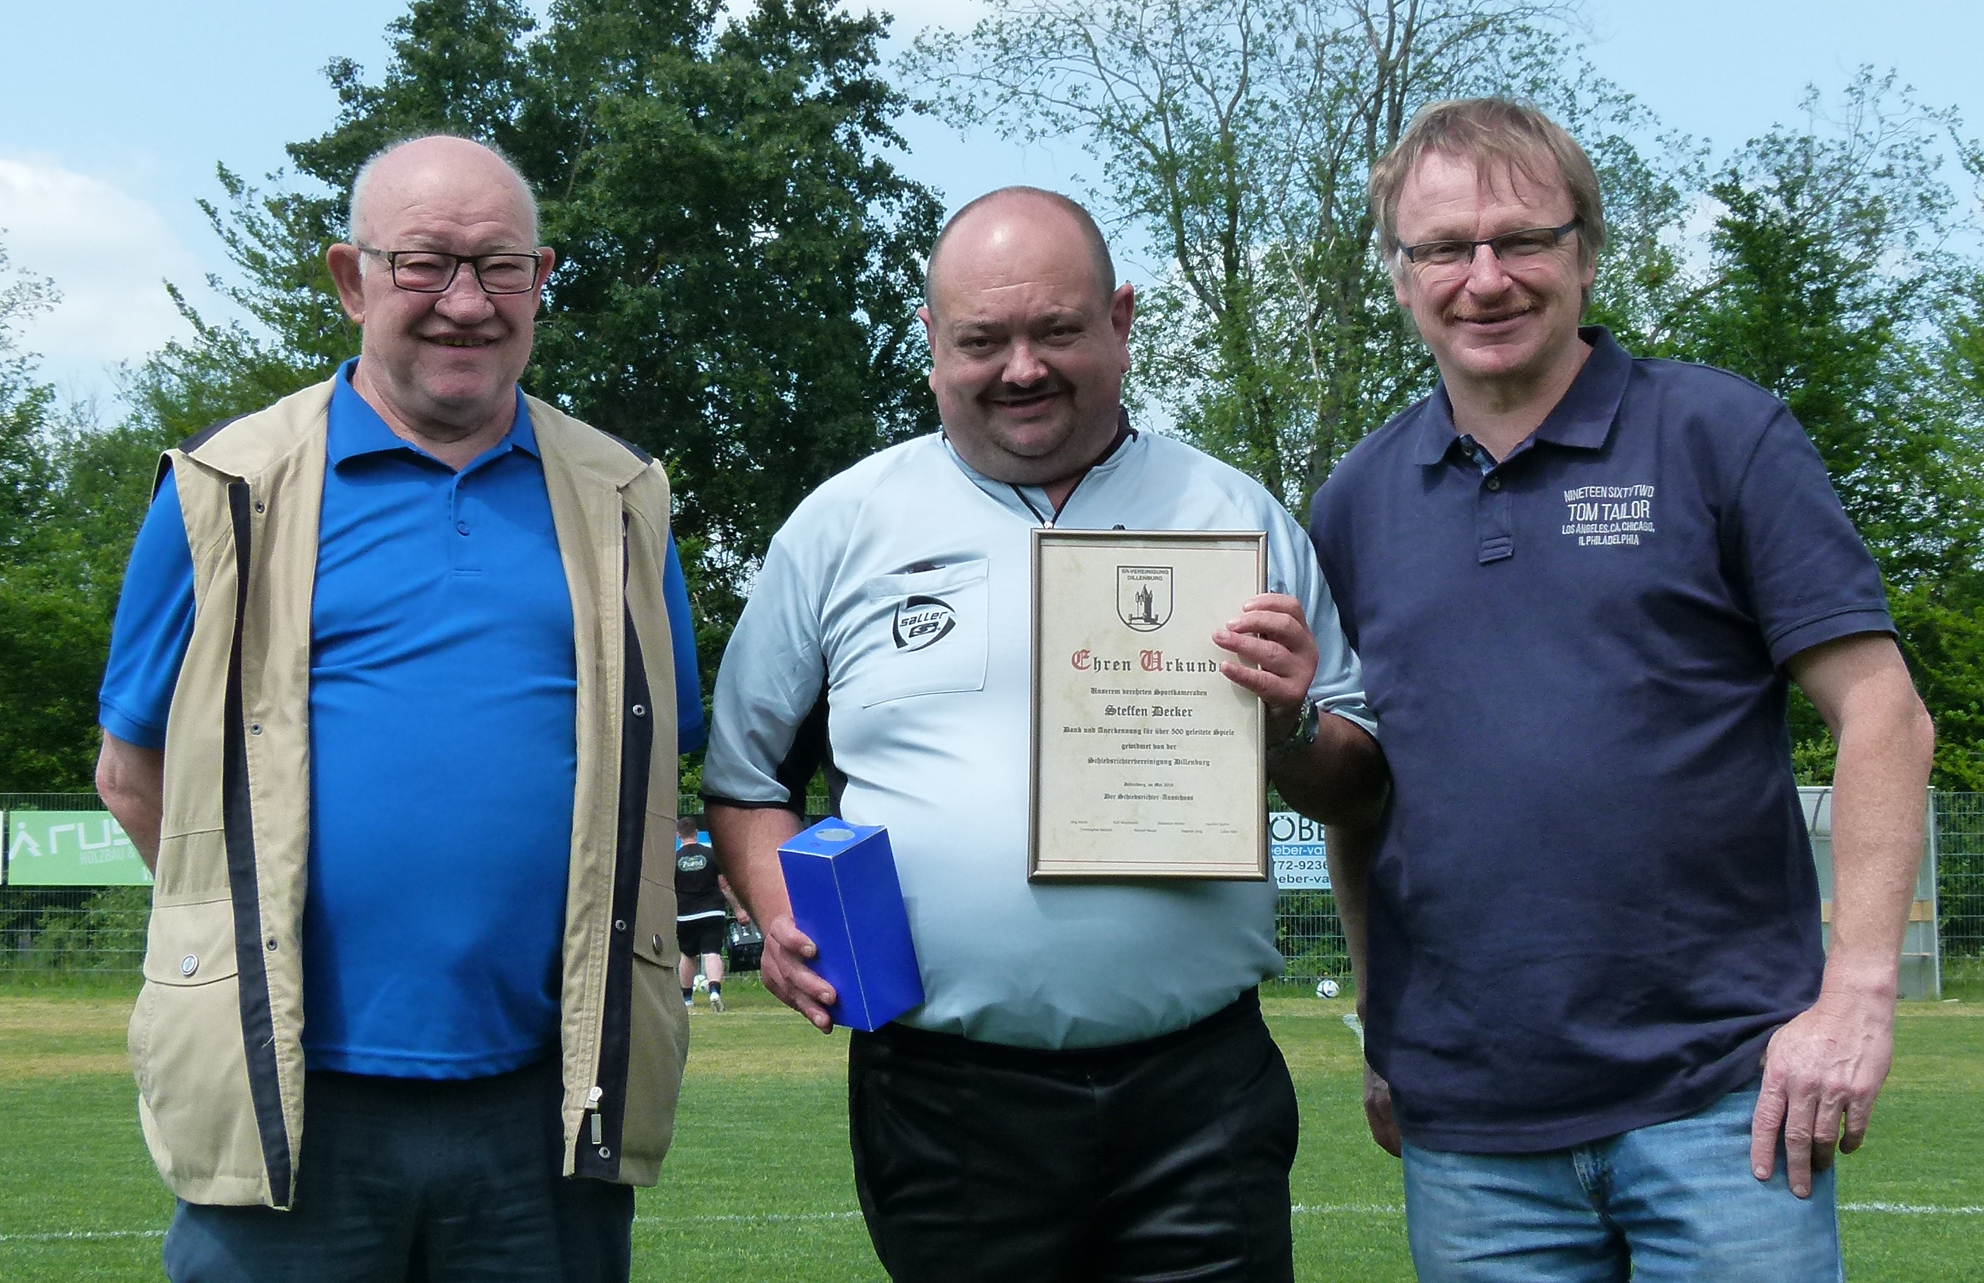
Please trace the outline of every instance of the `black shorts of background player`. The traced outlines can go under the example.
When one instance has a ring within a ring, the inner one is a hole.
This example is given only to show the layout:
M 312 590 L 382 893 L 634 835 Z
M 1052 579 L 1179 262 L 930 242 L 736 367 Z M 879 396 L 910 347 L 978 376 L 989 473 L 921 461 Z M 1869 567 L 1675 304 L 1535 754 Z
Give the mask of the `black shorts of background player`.
M 710 847 L 701 844 L 699 817 L 681 817 L 676 828 L 680 842 L 676 856 L 677 934 L 681 956 L 677 971 L 685 1008 L 692 1010 L 698 960 L 707 983 L 710 1010 L 721 1013 L 724 1009 L 721 987 L 723 972 L 722 946 L 726 924 L 726 904 L 739 922 L 749 923 L 750 917 L 733 895 Z

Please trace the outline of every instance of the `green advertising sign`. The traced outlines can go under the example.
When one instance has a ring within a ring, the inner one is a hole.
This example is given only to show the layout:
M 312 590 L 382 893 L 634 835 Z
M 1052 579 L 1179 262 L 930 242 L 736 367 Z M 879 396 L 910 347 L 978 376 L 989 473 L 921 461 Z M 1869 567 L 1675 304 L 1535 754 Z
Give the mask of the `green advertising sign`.
M 9 885 L 69 886 L 148 885 L 153 879 L 116 819 L 101 811 L 15 811 L 7 813 L 8 854 L 6 880 Z

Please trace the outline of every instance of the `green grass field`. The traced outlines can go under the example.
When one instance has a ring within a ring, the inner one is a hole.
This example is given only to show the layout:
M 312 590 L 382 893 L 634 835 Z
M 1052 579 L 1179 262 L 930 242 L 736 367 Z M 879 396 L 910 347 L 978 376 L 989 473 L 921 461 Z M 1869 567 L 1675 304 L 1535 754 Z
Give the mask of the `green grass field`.
M 698 1008 L 676 1143 L 659 1188 L 641 1192 L 635 1235 L 635 1278 L 670 1283 L 716 1280 L 882 1280 L 855 1209 L 844 1120 L 844 1036 L 822 1037 L 750 983 L 726 985 L 733 1010 L 719 1017 Z M 13 1283 L 155 1279 L 170 1204 L 139 1139 L 123 1045 L 129 993 L 117 986 L 0 986 L 0 1278 Z M 1842 1161 L 1841 1194 L 1850 1277 L 1916 1283 L 1984 1276 L 1984 1004 L 1904 1005 L 1898 1025 L 1898 1056 L 1866 1149 Z M 1364 1135 L 1357 1095 L 1358 1046 L 1341 1019 L 1349 1005 L 1291 993 L 1266 1000 L 1269 1018 L 1289 1060 L 1303 1104 L 1303 1143 L 1294 1176 L 1297 1273 L 1304 1280 L 1410 1280 L 1397 1166 Z

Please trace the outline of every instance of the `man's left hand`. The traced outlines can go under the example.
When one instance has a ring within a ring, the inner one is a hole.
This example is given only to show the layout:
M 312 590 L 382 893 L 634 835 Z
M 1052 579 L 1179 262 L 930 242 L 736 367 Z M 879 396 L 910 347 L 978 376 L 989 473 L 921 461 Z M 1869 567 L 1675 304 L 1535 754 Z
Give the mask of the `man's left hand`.
M 1244 601 L 1241 615 L 1213 633 L 1214 644 L 1248 662 L 1221 661 L 1220 670 L 1230 680 L 1260 697 L 1267 710 L 1266 740 L 1271 744 L 1285 740 L 1292 732 L 1318 667 L 1318 650 L 1299 601 L 1284 594 L 1261 594 Z
M 1779 1029 L 1766 1047 L 1763 1082 L 1753 1122 L 1751 1155 L 1753 1175 L 1763 1181 L 1773 1174 L 1778 1137 L 1784 1138 L 1788 1182 L 1793 1193 L 1803 1199 L 1811 1194 L 1813 1173 L 1828 1170 L 1837 1152 L 1853 1152 L 1864 1140 L 1874 1102 L 1888 1073 L 1892 1055 L 1892 997 L 1822 995 L 1818 1003 Z

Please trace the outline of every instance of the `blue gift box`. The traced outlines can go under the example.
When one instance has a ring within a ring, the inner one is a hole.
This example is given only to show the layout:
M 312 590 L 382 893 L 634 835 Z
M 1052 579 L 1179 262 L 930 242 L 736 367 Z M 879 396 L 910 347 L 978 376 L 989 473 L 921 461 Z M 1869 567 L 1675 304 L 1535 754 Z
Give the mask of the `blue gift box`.
M 796 925 L 816 944 L 818 954 L 810 966 L 836 990 L 837 1000 L 828 1010 L 836 1024 L 870 1032 L 926 1000 L 888 835 L 884 826 L 863 826 L 829 817 L 781 845 L 779 855 Z

